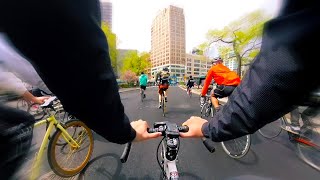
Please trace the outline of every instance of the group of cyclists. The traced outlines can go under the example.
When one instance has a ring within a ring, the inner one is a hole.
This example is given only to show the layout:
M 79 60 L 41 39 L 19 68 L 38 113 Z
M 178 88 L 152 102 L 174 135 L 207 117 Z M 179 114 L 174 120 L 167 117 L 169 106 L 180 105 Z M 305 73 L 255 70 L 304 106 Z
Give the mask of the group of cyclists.
M 230 96 L 235 88 L 240 84 L 240 78 L 235 72 L 231 70 L 223 64 L 223 60 L 221 57 L 217 57 L 212 60 L 212 66 L 207 73 L 205 81 L 202 89 L 200 102 L 203 106 L 205 97 L 208 92 L 208 88 L 213 80 L 217 85 L 211 94 L 211 102 L 214 107 L 216 112 L 219 111 L 219 103 L 217 98 L 222 98 Z M 164 67 L 163 70 L 157 73 L 155 80 L 158 85 L 159 103 L 159 108 L 161 108 L 161 94 L 164 93 L 166 103 L 167 101 L 167 93 L 166 91 L 169 87 L 169 81 L 170 75 L 168 67 Z M 140 90 L 146 90 L 146 86 L 147 80 L 145 74 L 142 72 L 139 79 L 140 83 Z M 187 92 L 195 85 L 195 81 L 191 75 L 186 84 Z M 209 47 L 212 48 L 214 47 Z
M 27 1 L 11 0 L 0 0 L 0 30 L 7 38 L 11 45 L 31 63 L 50 90 L 57 96 L 67 111 L 73 114 L 94 131 L 111 142 L 121 144 L 129 142 L 138 142 L 160 137 L 162 133 L 148 133 L 149 122 L 143 120 L 131 121 L 124 112 L 124 108 L 119 95 L 117 82 L 111 64 L 107 40 L 101 29 L 101 21 L 99 0 L 69 1 L 64 2 L 32 0 Z M 264 27 L 261 49 L 240 84 L 236 76 L 230 74 L 233 80 L 229 80 L 213 93 L 213 98 L 229 94 L 233 90 L 226 103 L 222 108 L 214 107 L 219 110 L 209 122 L 199 117 L 191 117 L 182 124 L 189 126 L 189 132 L 181 133 L 181 137 L 206 137 L 216 142 L 225 141 L 253 133 L 265 125 L 275 120 L 294 109 L 298 105 L 305 100 L 306 96 L 320 84 L 317 74 L 319 67 L 314 65 L 317 58 L 318 47 L 313 42 L 320 42 L 320 3 L 316 0 L 305 1 L 293 0 L 284 0 L 282 10 L 278 17 L 267 22 Z M 15 118 L 20 120 L 13 126 L 18 127 L 20 122 L 32 121 L 32 117 L 25 113 L 0 104 L 0 136 L 1 144 L 5 143 L 1 150 L 0 176 L 6 179 L 18 168 L 11 163 L 17 164 L 17 159 L 8 159 L 12 153 L 18 152 L 17 150 L 19 141 L 11 141 L 8 137 L 8 122 L 14 122 Z M 215 69 L 209 72 L 214 75 L 214 70 L 224 70 L 223 66 L 211 68 Z M 160 85 L 160 92 L 168 87 L 165 83 Z M 164 77 L 168 76 L 169 71 L 163 70 Z M 214 76 L 216 83 L 225 81 L 218 79 Z M 10 132 L 12 136 L 20 136 L 15 132 Z M 24 151 L 30 150 L 30 145 L 25 147 Z M 21 160 L 24 154 L 17 154 Z

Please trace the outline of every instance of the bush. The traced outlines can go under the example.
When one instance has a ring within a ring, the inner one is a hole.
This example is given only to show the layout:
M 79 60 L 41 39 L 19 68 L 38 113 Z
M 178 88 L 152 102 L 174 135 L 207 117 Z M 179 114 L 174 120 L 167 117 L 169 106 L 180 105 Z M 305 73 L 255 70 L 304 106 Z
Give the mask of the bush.
M 122 88 L 129 88 L 130 87 L 129 84 L 120 84 L 119 87 Z

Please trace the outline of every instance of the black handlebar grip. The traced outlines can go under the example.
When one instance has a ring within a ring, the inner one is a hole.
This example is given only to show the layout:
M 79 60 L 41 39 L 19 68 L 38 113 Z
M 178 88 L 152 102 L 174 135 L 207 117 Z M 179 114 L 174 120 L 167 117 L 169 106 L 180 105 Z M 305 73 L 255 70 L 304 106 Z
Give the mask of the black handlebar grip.
M 156 128 L 148 128 L 147 131 L 149 133 L 153 133 L 158 132 L 158 129 Z
M 179 132 L 181 132 L 185 133 L 189 131 L 189 127 L 187 126 L 181 126 L 177 129 L 179 129 Z
M 211 153 L 215 152 L 215 148 L 212 143 L 208 142 L 210 141 L 205 138 L 202 138 L 203 143 L 210 153 Z
M 130 152 L 131 146 L 131 142 L 128 142 L 125 147 L 123 152 L 120 158 L 120 160 L 123 164 L 124 163 L 127 161 L 128 156 Z

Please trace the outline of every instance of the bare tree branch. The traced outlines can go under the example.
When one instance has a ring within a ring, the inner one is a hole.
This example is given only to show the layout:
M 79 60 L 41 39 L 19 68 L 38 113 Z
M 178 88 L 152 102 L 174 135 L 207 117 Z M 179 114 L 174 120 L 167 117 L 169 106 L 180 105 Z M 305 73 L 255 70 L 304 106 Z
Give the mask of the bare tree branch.
M 254 45 L 250 48 L 244 51 L 242 55 L 241 56 L 241 60 L 245 54 L 250 51 L 257 49 L 258 49 L 260 48 L 256 46 L 261 44 L 262 43 L 257 43 L 259 44 Z
M 209 45 L 209 47 L 212 43 L 220 41 L 227 44 L 233 43 L 233 41 L 227 41 L 222 39 L 222 37 L 219 37 L 219 38 L 210 42 Z

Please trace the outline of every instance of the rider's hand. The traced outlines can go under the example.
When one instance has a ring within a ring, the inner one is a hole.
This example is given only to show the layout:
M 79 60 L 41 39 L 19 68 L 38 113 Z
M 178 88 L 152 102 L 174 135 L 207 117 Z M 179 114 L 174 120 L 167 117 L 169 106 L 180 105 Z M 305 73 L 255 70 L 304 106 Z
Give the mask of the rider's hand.
M 41 104 L 45 103 L 46 100 L 50 98 L 51 97 L 45 96 L 41 96 L 43 97 L 37 97 L 33 98 L 33 100 L 32 101 L 37 104 Z
M 146 140 L 159 137 L 162 134 L 159 132 L 153 133 L 149 133 L 147 132 L 147 128 L 149 128 L 149 127 L 147 122 L 142 120 L 137 120 L 139 121 L 135 121 L 131 122 L 132 129 L 133 128 L 136 132 L 136 136 L 134 140 L 134 142 L 137 142 Z
M 202 132 L 202 127 L 204 123 L 208 122 L 208 121 L 199 117 L 192 116 L 191 118 L 186 121 L 181 125 L 186 126 L 190 127 L 189 128 L 189 131 L 185 133 L 180 133 L 180 136 L 184 138 L 199 138 L 204 137 L 203 133 Z

